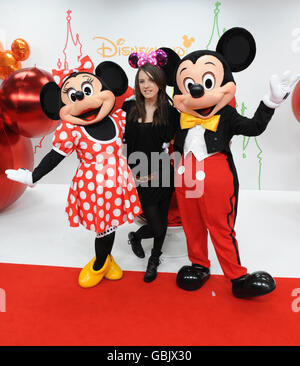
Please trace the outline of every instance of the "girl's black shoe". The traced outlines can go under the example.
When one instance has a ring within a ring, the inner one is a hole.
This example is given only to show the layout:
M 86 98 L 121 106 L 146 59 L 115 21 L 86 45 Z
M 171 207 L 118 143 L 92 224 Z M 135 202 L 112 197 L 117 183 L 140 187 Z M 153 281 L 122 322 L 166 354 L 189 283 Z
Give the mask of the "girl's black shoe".
M 128 244 L 131 245 L 132 250 L 135 255 L 140 258 L 144 258 L 145 257 L 145 253 L 141 244 L 141 240 L 136 238 L 134 232 L 130 232 L 128 235 Z
M 145 282 L 152 282 L 157 276 L 157 268 L 160 263 L 159 256 L 160 255 L 154 255 L 152 253 L 149 259 L 144 279 Z

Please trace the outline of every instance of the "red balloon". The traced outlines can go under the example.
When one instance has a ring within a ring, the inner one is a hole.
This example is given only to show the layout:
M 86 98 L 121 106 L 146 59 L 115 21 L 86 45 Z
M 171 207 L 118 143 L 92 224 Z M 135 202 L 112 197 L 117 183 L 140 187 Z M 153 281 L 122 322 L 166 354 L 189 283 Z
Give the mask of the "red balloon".
M 26 168 L 32 171 L 34 162 L 32 145 L 30 139 L 14 133 L 5 126 L 1 117 L 0 118 L 0 157 L 1 155 L 0 164 L 0 211 L 5 209 L 18 199 L 24 192 L 27 186 L 25 185 L 8 179 L 5 173 L 5 169 L 11 169 Z
M 300 83 L 299 81 L 294 89 L 292 97 L 292 109 L 295 116 L 298 122 L 300 122 Z
M 54 121 L 46 117 L 43 112 L 40 105 L 40 92 L 43 85 L 50 81 L 54 81 L 54 80 L 51 74 L 43 70 L 34 67 L 32 68 L 26 68 L 16 71 L 4 80 L 1 86 L 0 92 L 0 100 L 2 104 L 5 122 L 10 128 L 14 132 L 30 138 L 44 136 L 54 131 L 57 127 L 60 121 Z

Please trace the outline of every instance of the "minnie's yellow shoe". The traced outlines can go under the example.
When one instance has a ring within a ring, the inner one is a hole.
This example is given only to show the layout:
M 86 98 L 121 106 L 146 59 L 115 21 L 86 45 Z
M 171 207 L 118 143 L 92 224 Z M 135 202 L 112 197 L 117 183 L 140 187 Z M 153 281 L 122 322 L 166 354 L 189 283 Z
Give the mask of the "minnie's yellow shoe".
M 96 257 L 93 258 L 80 272 L 78 281 L 80 286 L 84 288 L 89 288 L 95 286 L 100 283 L 103 278 L 108 272 L 111 266 L 111 259 L 109 255 L 108 255 L 104 264 L 100 270 L 96 271 L 93 268 L 94 263 L 96 259 Z
M 109 257 L 111 258 L 110 266 L 108 271 L 105 275 L 104 277 L 107 279 L 112 280 L 118 280 L 122 278 L 123 274 L 122 270 L 121 269 L 117 263 L 114 260 L 113 256 L 110 253 Z

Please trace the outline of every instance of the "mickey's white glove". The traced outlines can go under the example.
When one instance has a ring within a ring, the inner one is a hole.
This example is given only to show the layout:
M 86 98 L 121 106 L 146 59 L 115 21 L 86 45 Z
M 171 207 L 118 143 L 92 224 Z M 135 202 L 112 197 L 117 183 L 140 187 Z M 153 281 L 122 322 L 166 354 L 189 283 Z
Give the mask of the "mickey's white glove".
M 5 171 L 6 174 L 8 179 L 21 183 L 28 185 L 30 187 L 32 187 L 36 184 L 33 184 L 32 177 L 32 172 L 26 169 L 23 169 L 21 168 L 17 170 L 11 169 L 9 169 Z
M 287 98 L 296 82 L 300 79 L 300 75 L 292 75 L 291 71 L 288 70 L 283 73 L 283 75 L 279 77 L 278 75 L 272 75 L 270 81 L 270 92 L 264 96 L 263 100 L 264 104 L 270 108 L 276 108 Z

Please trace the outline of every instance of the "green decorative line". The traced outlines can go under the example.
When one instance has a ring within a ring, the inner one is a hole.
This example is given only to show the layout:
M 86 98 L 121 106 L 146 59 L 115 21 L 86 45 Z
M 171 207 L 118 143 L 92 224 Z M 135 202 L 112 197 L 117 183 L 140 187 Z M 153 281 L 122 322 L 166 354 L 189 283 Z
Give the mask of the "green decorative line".
M 210 38 L 206 47 L 206 49 L 207 51 L 212 41 L 215 31 L 216 28 L 217 32 L 219 38 L 221 37 L 220 34 L 218 22 L 218 17 L 219 11 L 220 13 L 219 7 L 221 4 L 220 2 L 216 2 L 215 4 L 214 15 L 214 20 L 212 32 Z
M 262 157 L 260 155 L 262 154 L 262 150 L 259 144 L 258 143 L 257 139 L 255 136 L 255 141 L 256 145 L 259 150 L 259 152 L 257 156 L 257 157 L 259 161 L 259 167 L 258 184 L 258 189 L 261 190 L 261 173 L 262 161 Z
M 259 152 L 257 155 L 259 168 L 258 166 L 259 173 L 258 171 L 258 189 L 261 190 L 261 179 L 262 163 L 262 159 L 261 155 L 263 151 L 262 150 L 260 146 L 256 137 L 255 138 L 255 143 L 259 151 Z M 245 152 L 248 145 L 250 141 L 251 137 L 249 137 L 243 136 L 243 157 L 244 159 L 247 157 Z M 242 117 L 243 116 L 245 116 L 245 111 L 247 108 L 243 101 L 242 103 L 241 112 Z
M 243 136 L 243 158 L 245 159 L 247 157 L 245 151 L 249 143 L 250 139 L 250 137 Z
M 219 8 L 221 4 L 221 2 L 216 2 L 215 4 L 214 15 L 214 19 L 213 26 L 209 41 L 208 42 L 206 46 L 206 50 L 208 50 L 212 42 L 212 40 L 216 32 L 220 39 L 221 35 L 219 27 L 218 16 L 220 12 Z M 255 143 L 259 151 L 257 155 L 259 168 L 258 179 L 258 189 L 261 190 L 261 179 L 262 159 L 261 155 L 263 151 L 260 146 L 256 137 L 255 138 Z M 251 137 L 249 137 L 243 136 L 243 159 L 247 158 L 246 151 L 246 150 L 250 141 Z M 242 116 L 245 116 L 245 112 L 247 108 L 244 102 L 242 102 L 241 107 L 241 112 L 240 112 Z M 222 34 L 226 33 L 226 28 L 223 28 L 223 30 Z M 236 109 L 238 109 L 238 104 L 236 104 Z
M 246 153 L 245 151 L 249 143 L 250 139 L 250 137 L 243 136 L 243 156 L 244 160 L 247 156 L 246 157 Z M 244 116 L 245 116 L 245 112 L 247 108 L 244 102 L 242 102 L 241 111 L 241 115 Z M 238 109 L 238 104 L 237 107 Z

